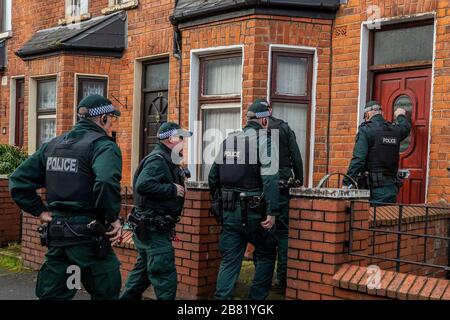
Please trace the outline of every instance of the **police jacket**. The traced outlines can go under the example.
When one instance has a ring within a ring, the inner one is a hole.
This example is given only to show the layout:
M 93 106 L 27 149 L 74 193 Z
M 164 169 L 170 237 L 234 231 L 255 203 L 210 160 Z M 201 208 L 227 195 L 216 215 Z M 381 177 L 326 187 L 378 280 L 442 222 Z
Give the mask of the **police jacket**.
M 272 152 L 270 136 L 266 134 L 259 135 L 262 128 L 257 122 L 249 121 L 243 131 L 237 134 L 231 135 L 221 144 L 221 150 L 211 168 L 208 179 L 211 194 L 215 195 L 216 191 L 223 189 L 230 189 L 239 193 L 243 192 L 249 195 L 260 195 L 263 191 L 266 203 L 267 214 L 275 216 L 279 215 L 278 155 Z M 253 144 L 255 138 L 258 140 Z
M 31 156 L 20 165 L 10 177 L 10 190 L 12 198 L 22 210 L 38 217 L 43 211 L 50 210 L 55 215 L 61 213 L 86 214 L 98 216 L 112 222 L 117 220 L 120 210 L 121 197 L 120 192 L 120 185 L 122 165 L 122 158 L 120 150 L 116 143 L 106 135 L 105 131 L 90 120 L 83 119 L 74 126 L 73 130 L 44 144 Z M 47 204 L 44 204 L 36 192 L 40 188 L 47 188 Z
M 170 149 L 161 143 L 158 143 L 152 152 L 148 156 L 143 159 L 134 176 L 133 191 L 133 196 L 134 204 L 138 213 L 154 215 L 157 214 L 169 214 L 175 216 L 179 216 L 183 208 L 184 198 L 177 197 L 177 189 L 175 183 L 184 187 L 184 174 L 180 167 L 172 161 Z
M 280 174 L 280 179 L 288 180 L 292 175 L 292 170 L 296 180 L 299 180 L 303 185 L 303 163 L 301 154 L 297 142 L 295 132 L 289 127 L 288 123 L 272 116 L 269 119 L 269 130 L 278 129 L 279 131 L 278 138 L 279 144 L 278 144 L 280 167 L 279 176 Z M 272 143 L 275 143 L 274 139 L 272 137 Z
M 348 169 L 347 174 L 356 180 L 359 173 L 367 170 L 370 172 L 381 172 L 384 177 L 392 177 L 396 176 L 398 170 L 398 166 L 400 142 L 409 135 L 411 127 L 409 120 L 402 114 L 396 119 L 396 123 L 389 123 L 380 115 L 375 115 L 368 121 L 361 124 L 357 135 L 351 162 Z M 350 185 L 349 179 L 344 179 L 344 185 Z

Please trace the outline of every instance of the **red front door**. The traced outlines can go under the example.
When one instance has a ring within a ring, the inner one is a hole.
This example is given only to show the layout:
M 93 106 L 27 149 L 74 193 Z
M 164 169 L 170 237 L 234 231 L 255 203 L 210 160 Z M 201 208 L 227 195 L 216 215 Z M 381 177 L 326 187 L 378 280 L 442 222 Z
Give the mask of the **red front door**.
M 15 145 L 21 148 L 23 147 L 24 139 L 24 80 L 22 79 L 20 80 L 16 80 L 16 99 L 15 132 Z
M 400 159 L 399 168 L 411 170 L 409 178 L 404 180 L 404 184 L 400 191 L 398 198 L 398 203 L 424 203 L 425 199 L 428 145 L 430 102 L 431 80 L 431 69 L 422 69 L 418 70 L 384 73 L 375 75 L 373 91 L 373 98 L 381 103 L 385 118 L 389 121 L 393 121 L 393 115 L 396 108 L 401 107 L 406 108 L 408 117 L 412 120 L 412 129 L 409 137 L 402 141 L 400 151 Z

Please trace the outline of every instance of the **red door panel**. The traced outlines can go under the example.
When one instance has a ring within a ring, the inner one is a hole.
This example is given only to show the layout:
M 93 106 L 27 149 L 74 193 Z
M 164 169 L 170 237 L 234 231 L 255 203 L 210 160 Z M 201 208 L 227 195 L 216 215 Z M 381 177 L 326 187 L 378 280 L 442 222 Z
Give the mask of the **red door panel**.
M 412 123 L 411 135 L 402 142 L 399 167 L 410 170 L 410 177 L 406 179 L 397 199 L 399 203 L 425 203 L 425 190 L 427 163 L 430 101 L 431 81 L 431 69 L 415 70 L 377 74 L 374 78 L 373 98 L 381 103 L 385 117 L 388 121 L 392 121 L 394 112 L 397 107 L 402 107 L 406 108 Z

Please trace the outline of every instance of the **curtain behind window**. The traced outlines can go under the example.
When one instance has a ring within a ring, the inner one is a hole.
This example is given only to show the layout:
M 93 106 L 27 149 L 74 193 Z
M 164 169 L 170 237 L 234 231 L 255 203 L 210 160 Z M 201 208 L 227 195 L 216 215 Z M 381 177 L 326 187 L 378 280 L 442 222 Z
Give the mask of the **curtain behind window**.
M 242 70 L 242 61 L 241 57 L 232 57 L 234 58 L 229 58 L 205 61 L 205 95 L 221 95 L 240 94 L 242 82 L 241 80 Z
M 220 105 L 202 105 L 204 134 L 203 137 L 203 151 L 207 151 L 202 155 L 203 163 L 200 171 L 202 180 L 207 180 L 209 172 L 211 168 L 212 162 L 215 158 L 220 145 L 230 132 L 241 129 L 241 123 L 240 114 L 241 110 L 239 104 L 221 104 L 220 108 L 216 108 Z M 207 131 L 210 129 L 217 129 L 220 135 L 213 131 Z

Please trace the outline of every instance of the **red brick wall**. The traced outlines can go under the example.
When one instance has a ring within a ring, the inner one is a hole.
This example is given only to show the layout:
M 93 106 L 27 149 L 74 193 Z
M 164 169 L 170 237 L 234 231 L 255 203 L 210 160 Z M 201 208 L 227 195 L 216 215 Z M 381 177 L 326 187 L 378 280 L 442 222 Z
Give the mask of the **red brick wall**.
M 415 262 L 423 262 L 425 250 L 425 238 L 421 237 L 406 235 L 401 236 L 400 257 L 403 259 Z M 427 239 L 426 262 L 438 265 L 448 265 L 448 242 L 438 239 Z M 398 237 L 394 234 L 384 234 L 378 233 L 375 237 L 375 254 L 383 257 L 392 258 L 397 258 L 397 243 Z M 400 272 L 431 276 L 437 278 L 441 278 L 445 277 L 445 271 L 439 269 L 408 264 L 401 264 Z M 429 221 L 427 234 L 444 237 L 448 235 L 449 221 L 447 217 L 442 218 Z M 422 235 L 425 230 L 425 222 L 407 222 L 402 225 L 402 231 L 405 231 Z M 380 268 L 387 270 L 395 270 L 396 262 L 374 260 L 373 262 L 380 266 Z M 397 231 L 398 225 L 382 226 L 377 228 L 382 230 Z M 369 251 L 372 252 L 372 244 L 374 240 L 373 235 L 369 239 Z
M 313 199 L 294 197 L 290 203 L 289 249 L 288 254 L 286 299 L 314 300 L 331 299 L 335 296 L 332 280 L 333 276 L 343 263 L 351 262 L 365 266 L 366 262 L 363 258 L 348 256 L 348 241 L 349 215 L 345 212 L 349 201 L 342 200 L 320 199 Z M 368 228 L 368 203 L 359 203 L 354 206 L 355 214 L 354 226 Z M 366 253 L 368 241 L 368 232 L 360 232 L 353 237 L 353 248 L 354 252 Z
M 11 199 L 9 193 L 9 187 L 8 177 L 0 175 L 0 246 L 4 245 L 10 242 L 16 241 L 20 241 L 21 216 L 21 212 L 20 210 Z

